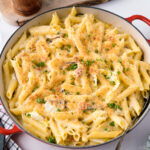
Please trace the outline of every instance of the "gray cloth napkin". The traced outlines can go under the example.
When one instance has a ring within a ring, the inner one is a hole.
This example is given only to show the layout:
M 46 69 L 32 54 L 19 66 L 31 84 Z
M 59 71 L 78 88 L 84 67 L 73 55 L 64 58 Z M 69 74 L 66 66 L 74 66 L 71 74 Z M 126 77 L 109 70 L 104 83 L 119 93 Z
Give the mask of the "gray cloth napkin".
M 21 148 L 11 139 L 11 135 L 7 135 L 7 136 L 0 135 L 0 150 L 21 150 Z M 0 118 L 1 126 L 2 126 L 7 129 L 11 129 L 13 127 L 13 123 L 11 119 L 9 117 L 4 111 L 1 105 L 0 108 Z
M 4 142 L 5 138 L 4 140 L 4 135 L 0 134 L 0 150 L 3 150 L 4 148 Z M 3 124 L 1 122 L 1 118 L 0 120 L 0 126 L 3 127 Z

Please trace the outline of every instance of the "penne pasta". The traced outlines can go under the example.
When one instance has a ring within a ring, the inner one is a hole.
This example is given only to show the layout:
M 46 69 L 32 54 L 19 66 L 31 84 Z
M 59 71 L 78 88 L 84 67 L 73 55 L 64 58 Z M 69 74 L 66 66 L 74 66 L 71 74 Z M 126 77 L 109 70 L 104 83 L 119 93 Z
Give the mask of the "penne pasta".
M 122 32 L 116 27 L 101 21 L 91 14 L 80 14 L 74 6 L 67 17 L 62 18 L 55 12 L 50 16 L 51 20 L 47 20 L 47 24 L 38 24 L 29 28 L 7 52 L 6 57 L 3 63 L 3 76 L 5 88 L 5 95 L 8 100 L 8 105 L 11 113 L 16 116 L 24 127 L 32 134 L 46 141 L 62 145 L 77 146 L 83 146 L 100 144 L 108 141 L 122 134 L 127 128 L 133 117 L 140 114 L 144 105 L 144 98 L 149 97 L 150 81 L 150 64 L 141 60 L 142 58 L 142 51 L 138 45 L 130 35 Z

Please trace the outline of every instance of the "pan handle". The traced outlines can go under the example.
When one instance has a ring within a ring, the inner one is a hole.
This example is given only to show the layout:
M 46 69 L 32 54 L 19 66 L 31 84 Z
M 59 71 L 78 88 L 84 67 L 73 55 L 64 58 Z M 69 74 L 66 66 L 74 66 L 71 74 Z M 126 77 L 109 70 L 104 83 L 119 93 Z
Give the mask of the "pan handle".
M 15 125 L 11 128 L 13 129 L 6 129 L 2 127 L 0 127 L 0 134 L 7 135 L 14 134 L 20 132 L 24 132 L 14 124 Z M 1 106 L 1 101 L 0 104 Z
M 135 20 L 138 19 L 145 22 L 146 24 L 150 26 L 150 20 L 147 18 L 141 15 L 134 15 L 125 19 L 127 20 L 127 21 L 131 23 Z M 150 39 L 147 40 L 150 45 Z

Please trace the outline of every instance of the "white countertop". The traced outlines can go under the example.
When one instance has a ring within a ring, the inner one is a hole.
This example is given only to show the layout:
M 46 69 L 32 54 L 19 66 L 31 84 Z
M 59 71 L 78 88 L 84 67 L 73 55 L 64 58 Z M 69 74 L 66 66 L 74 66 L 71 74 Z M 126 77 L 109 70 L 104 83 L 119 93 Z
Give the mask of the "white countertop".
M 148 18 L 150 18 L 150 0 L 113 0 L 111 1 L 100 5 L 96 5 L 96 7 L 102 8 L 113 12 L 123 17 L 128 17 L 135 14 L 139 14 L 144 16 Z M 132 131 L 126 136 L 121 150 L 145 150 L 146 148 L 146 143 L 147 139 L 150 134 L 150 112 L 149 112 L 142 122 Z M 60 150 L 60 148 L 54 147 L 52 147 L 46 144 L 44 144 L 23 133 L 15 135 L 15 140 L 18 144 L 23 150 Z M 6 23 L 2 20 L 2 16 L 0 14 L 0 50 L 1 52 L 2 48 L 10 36 L 18 27 L 12 26 Z M 150 27 L 144 23 L 140 21 L 135 21 L 134 24 L 146 37 L 150 39 Z M 92 150 L 112 150 L 115 148 L 116 142 L 112 142 L 112 143 L 100 147 L 89 149 Z

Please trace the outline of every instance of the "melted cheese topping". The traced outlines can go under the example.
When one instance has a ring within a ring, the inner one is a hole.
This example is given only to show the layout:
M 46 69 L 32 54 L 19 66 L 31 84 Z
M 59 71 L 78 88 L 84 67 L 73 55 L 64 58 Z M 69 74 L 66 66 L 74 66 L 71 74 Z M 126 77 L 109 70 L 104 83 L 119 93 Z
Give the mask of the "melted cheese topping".
M 149 76 L 150 65 L 145 62 L 141 61 L 142 55 L 141 50 L 129 34 L 123 33 L 111 25 L 97 19 L 91 14 L 78 15 L 74 7 L 71 12 L 65 19 L 60 19 L 54 12 L 50 25 L 43 25 L 31 27 L 28 31 L 24 33 L 18 42 L 9 50 L 3 65 L 6 89 L 6 94 L 11 112 L 21 118 L 26 129 L 33 134 L 45 140 L 59 144 L 76 146 L 91 145 L 102 143 L 118 136 L 126 129 L 134 116 L 139 115 L 142 109 L 144 101 L 143 100 L 147 95 L 150 86 L 150 74 Z

